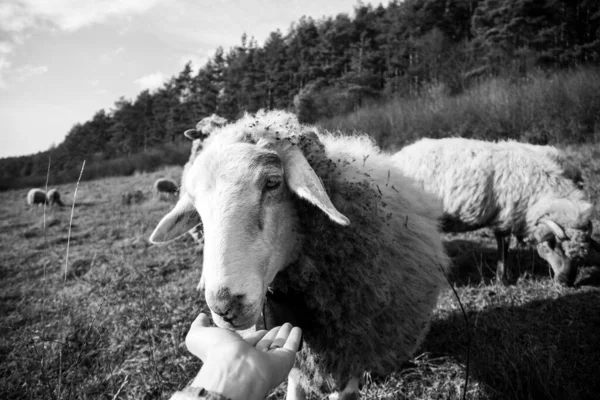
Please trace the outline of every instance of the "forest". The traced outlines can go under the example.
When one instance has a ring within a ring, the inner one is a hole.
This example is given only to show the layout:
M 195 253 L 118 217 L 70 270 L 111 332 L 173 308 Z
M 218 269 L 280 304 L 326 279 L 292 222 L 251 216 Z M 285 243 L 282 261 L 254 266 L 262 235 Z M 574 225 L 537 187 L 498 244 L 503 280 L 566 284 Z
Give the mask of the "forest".
M 593 68 L 600 64 L 600 2 L 596 0 L 405 0 L 377 6 L 357 4 L 352 15 L 344 14 L 318 19 L 303 17 L 291 25 L 285 34 L 280 31 L 271 32 L 262 46 L 248 33 L 243 35 L 239 45 L 229 49 L 219 48 L 211 59 L 196 73 L 189 63 L 158 90 L 140 92 L 135 99 L 119 98 L 110 110 L 98 110 L 91 119 L 74 125 L 63 142 L 45 151 L 32 155 L 0 159 L 0 190 L 45 184 L 50 163 L 51 183 L 56 184 L 76 180 L 84 159 L 86 163 L 83 180 L 110 175 L 126 175 L 168 164 L 183 164 L 189 153 L 189 145 L 181 133 L 203 117 L 216 113 L 229 119 L 263 108 L 294 109 L 303 123 L 318 123 L 366 109 L 416 99 L 433 88 L 446 98 L 457 98 L 481 84 L 500 77 L 519 87 L 531 76 L 548 76 L 559 71 L 564 74 L 586 67 Z M 587 142 L 597 140 L 600 127 L 596 105 L 600 103 L 597 92 L 585 107 L 584 122 L 575 121 L 578 131 L 567 136 L 537 134 L 525 138 L 538 143 L 571 142 Z M 520 132 L 510 130 L 491 137 L 484 131 L 469 132 L 470 136 L 485 138 L 523 138 Z M 388 137 L 382 146 L 389 147 L 399 143 Z M 413 136 L 432 134 L 424 131 Z

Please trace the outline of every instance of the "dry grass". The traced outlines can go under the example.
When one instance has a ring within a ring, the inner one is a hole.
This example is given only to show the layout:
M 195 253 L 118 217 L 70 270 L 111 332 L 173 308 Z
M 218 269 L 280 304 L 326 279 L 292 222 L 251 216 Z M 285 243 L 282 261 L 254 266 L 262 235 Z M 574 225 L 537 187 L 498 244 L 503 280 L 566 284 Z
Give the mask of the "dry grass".
M 375 138 L 381 147 L 392 150 L 397 149 L 422 137 L 438 137 L 456 136 L 492 140 L 511 138 L 529 142 L 558 144 L 590 142 L 597 146 L 600 141 L 600 72 L 596 69 L 582 69 L 575 71 L 554 73 L 550 75 L 534 74 L 522 79 L 497 78 L 484 82 L 457 96 L 449 96 L 443 87 L 434 86 L 424 91 L 419 98 L 400 98 L 386 104 L 362 108 L 351 114 L 320 121 L 320 125 L 331 130 L 367 132 Z
M 146 240 L 161 217 L 172 207 L 174 200 L 161 201 L 150 198 L 152 182 L 160 176 L 177 178 L 181 169 L 173 168 L 149 174 L 80 183 L 73 219 L 66 281 L 63 276 L 71 207 L 46 210 L 45 231 L 42 208 L 25 206 L 25 190 L 0 193 L 0 383 L 0 399 L 165 399 L 191 379 L 201 364 L 185 350 L 183 342 L 190 323 L 205 305 L 195 288 L 200 276 L 200 256 L 189 237 L 158 248 Z M 432 322 L 431 331 L 416 358 L 389 377 L 369 377 L 363 391 L 365 399 L 459 399 L 463 388 L 467 346 L 471 352 L 471 380 L 466 398 L 472 399 L 593 399 L 600 393 L 598 374 L 600 367 L 600 288 L 586 285 L 568 289 L 554 287 L 548 276 L 548 269 L 531 250 L 514 251 L 515 266 L 522 276 L 516 285 L 506 288 L 493 284 L 494 240 L 483 232 L 447 238 L 456 265 L 451 278 L 468 313 L 473 339 L 467 344 L 464 319 L 450 290 L 444 293 Z M 594 196 L 598 196 L 600 165 L 590 159 L 598 150 L 572 147 L 567 150 L 580 160 Z M 148 198 L 139 206 L 120 206 L 121 192 L 142 189 Z M 584 284 L 597 275 L 600 263 L 584 268 L 578 281 Z M 70 204 L 76 184 L 58 187 L 66 204 Z M 283 398 L 283 387 L 273 393 L 271 398 Z

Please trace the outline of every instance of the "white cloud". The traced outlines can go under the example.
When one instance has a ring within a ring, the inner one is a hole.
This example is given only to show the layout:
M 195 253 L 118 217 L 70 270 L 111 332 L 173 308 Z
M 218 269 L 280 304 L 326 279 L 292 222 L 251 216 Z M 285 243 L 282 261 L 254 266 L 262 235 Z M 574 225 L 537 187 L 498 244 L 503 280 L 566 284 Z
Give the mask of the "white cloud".
M 0 89 L 6 88 L 8 85 L 9 79 L 20 82 L 25 80 L 34 76 L 41 75 L 48 71 L 48 67 L 44 65 L 37 66 L 27 65 L 17 68 L 13 68 L 11 63 L 8 59 L 0 57 Z
M 7 41 L 0 41 L 0 55 L 4 55 L 9 53 L 12 52 L 14 46 L 13 45 L 13 44 Z
M 116 57 L 125 52 L 125 48 L 121 46 L 116 49 L 112 51 L 105 53 L 100 56 L 100 60 L 103 62 L 108 63 L 114 60 Z
M 158 88 L 162 86 L 166 79 L 166 77 L 163 73 L 159 72 L 155 72 L 155 73 L 144 76 L 134 81 L 135 84 L 139 85 L 142 90 L 146 89 L 153 90 Z
M 0 89 L 5 88 L 7 85 L 7 81 L 6 74 L 7 76 L 11 65 L 10 61 L 3 57 L 0 57 Z
M 15 46 L 23 43 L 32 33 L 42 30 L 59 30 L 72 32 L 91 25 L 101 23 L 113 18 L 122 18 L 131 23 L 131 16 L 142 14 L 159 4 L 168 0 L 23 0 L 14 0 L 4 1 L 0 0 L 0 38 L 4 38 L 0 43 L 0 89 L 7 85 L 7 71 L 10 65 L 9 55 Z M 119 54 L 125 50 L 120 46 L 112 56 Z M 32 72 L 36 74 L 44 71 L 38 70 L 34 71 L 24 70 L 25 74 Z
M 25 65 L 25 66 L 15 69 L 14 72 L 15 79 L 21 81 L 36 75 L 42 75 L 48 71 L 48 67 L 44 65 L 38 66 Z
M 0 25 L 5 32 L 20 32 L 33 27 L 47 24 L 65 31 L 74 31 L 93 24 L 103 22 L 113 16 L 125 17 L 137 14 L 142 14 L 164 0 L 106 0 L 102 1 L 94 0 L 55 0 L 51 1 L 37 0 L 12 0 L 10 4 L 0 4 Z

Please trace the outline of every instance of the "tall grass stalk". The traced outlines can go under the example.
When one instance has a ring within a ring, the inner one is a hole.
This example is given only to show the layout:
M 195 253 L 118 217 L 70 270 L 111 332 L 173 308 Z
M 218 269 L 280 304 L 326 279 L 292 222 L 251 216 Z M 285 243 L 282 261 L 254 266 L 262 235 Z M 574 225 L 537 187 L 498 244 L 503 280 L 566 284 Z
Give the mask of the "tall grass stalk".
M 46 289 L 46 268 L 47 264 L 45 261 L 43 264 L 42 298 L 42 303 L 41 307 L 42 311 L 41 315 L 42 325 L 42 334 L 44 338 L 46 337 L 45 326 L 45 311 Z M 47 201 L 45 201 L 43 205 L 43 221 L 44 243 L 44 250 L 48 250 L 47 238 L 46 213 Z M 48 189 L 49 177 L 51 165 L 51 157 L 48 157 L 48 163 L 46 179 L 45 188 L 45 193 L 48 194 Z M 42 356 L 41 361 L 42 369 L 46 368 L 45 367 L 45 354 L 46 352 L 44 348 L 42 348 Z
M 74 213 L 74 208 L 75 208 L 77 192 L 83 171 L 85 167 L 85 159 L 82 164 L 81 170 L 77 181 L 76 186 L 73 197 L 73 201 L 69 223 L 69 227 L 67 239 L 67 243 L 65 261 L 64 277 L 63 284 L 66 285 L 67 278 L 68 264 L 69 253 L 72 224 Z M 59 351 L 59 363 L 57 397 L 59 399 L 61 398 L 62 360 L 62 346 Z M 60 309 L 61 321 L 63 318 L 63 314 L 62 316 L 64 301 L 65 294 L 63 292 L 63 296 L 61 298 L 61 304 Z

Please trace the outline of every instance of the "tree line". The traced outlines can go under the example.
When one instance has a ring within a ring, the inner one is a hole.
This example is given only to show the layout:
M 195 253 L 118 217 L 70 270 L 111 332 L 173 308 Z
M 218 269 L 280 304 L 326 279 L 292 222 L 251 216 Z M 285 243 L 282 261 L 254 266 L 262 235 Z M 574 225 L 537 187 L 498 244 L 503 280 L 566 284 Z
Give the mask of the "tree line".
M 54 175 L 68 181 L 84 159 L 101 166 L 110 160 L 130 158 L 141 153 L 154 153 L 151 164 L 160 163 L 160 150 L 168 147 L 171 160 L 185 160 L 182 131 L 194 126 L 199 119 L 214 113 L 233 120 L 244 112 L 267 108 L 294 109 L 302 121 L 310 123 L 354 111 L 366 105 L 398 98 L 416 96 L 425 88 L 435 86 L 452 95 L 459 94 L 472 85 L 491 76 L 525 77 L 532 70 L 554 70 L 600 63 L 600 2 L 596 0 L 405 0 L 377 6 L 356 4 L 353 16 L 342 14 L 317 20 L 306 16 L 291 25 L 285 35 L 279 30 L 271 33 L 261 47 L 254 38 L 243 35 L 240 44 L 226 51 L 222 48 L 196 73 L 189 64 L 156 91 L 141 91 L 133 101 L 121 97 L 110 111 L 100 110 L 89 120 L 72 127 L 63 142 L 46 151 L 34 155 L 0 159 L 0 189 L 36 182 L 45 177 L 50 156 Z

